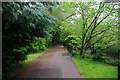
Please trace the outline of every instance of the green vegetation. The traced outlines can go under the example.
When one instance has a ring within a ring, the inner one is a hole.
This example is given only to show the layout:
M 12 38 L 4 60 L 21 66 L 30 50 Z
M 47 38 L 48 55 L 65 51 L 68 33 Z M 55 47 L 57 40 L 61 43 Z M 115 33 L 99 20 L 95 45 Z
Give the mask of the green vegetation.
M 81 2 L 79 3 L 63 3 L 60 7 L 60 8 L 65 11 L 60 13 L 64 13 L 64 14 L 69 16 L 65 18 L 67 20 L 62 21 L 61 24 L 60 28 L 62 33 L 61 34 L 61 39 L 64 43 L 66 41 L 66 44 L 72 44 L 72 42 L 67 42 L 66 39 L 69 36 L 71 36 L 75 38 L 79 38 L 79 40 L 75 42 L 79 44 L 73 45 L 72 45 L 73 47 L 77 45 L 78 47 L 79 45 L 80 55 L 83 55 L 87 50 L 91 50 L 91 53 L 97 53 L 99 50 L 104 51 L 110 46 L 112 45 L 116 45 L 118 42 L 117 34 L 118 30 L 117 28 L 118 28 L 116 17 L 117 15 L 117 9 L 115 7 L 116 5 L 112 3 L 108 4 L 109 3 L 99 2 L 101 3 L 96 2 L 94 3 L 90 2 L 84 3 L 86 2 Z
M 26 68 L 30 62 L 31 62 L 38 57 L 44 53 L 42 52 L 40 53 L 34 53 L 28 54 L 26 59 L 22 61 L 18 62 L 20 63 L 18 67 L 13 71 L 12 71 L 10 76 L 13 77 L 17 74 L 16 73 L 20 72 L 21 70 Z
M 49 47 L 54 45 L 58 45 L 60 44 L 64 45 L 66 49 L 70 52 L 72 56 L 78 55 L 81 57 L 77 58 L 77 63 L 80 63 L 81 59 L 84 61 L 83 64 L 83 67 L 85 62 L 87 62 L 87 60 L 82 58 L 87 58 L 93 60 L 91 65 L 95 65 L 93 61 L 99 61 L 100 65 L 102 65 L 102 63 L 106 63 L 112 65 L 118 65 L 119 61 L 120 61 L 118 58 L 119 54 L 118 49 L 119 51 L 118 43 L 119 45 L 118 36 L 118 14 L 117 5 L 116 3 L 98 2 L 63 2 L 64 3 L 56 2 L 3 2 L 2 5 L 2 55 L 2 64 L 3 62 L 2 68 L 3 66 L 2 73 L 2 77 L 10 77 L 12 71 L 19 66 L 20 62 L 21 62 L 27 59 L 27 55 L 32 54 L 30 55 L 43 51 Z M 29 62 L 29 60 L 24 63 Z M 87 66 L 85 67 L 89 67 L 89 65 Z M 97 77 L 101 76 L 99 75 L 100 76 L 95 76 Z
M 26 59 L 28 54 L 33 53 L 35 53 L 43 51 L 48 47 L 52 45 L 53 32 L 55 36 L 56 28 L 57 28 L 55 24 L 56 18 L 50 14 L 49 6 L 45 6 L 45 4 L 41 3 L 31 2 L 33 3 L 29 2 L 24 3 L 18 2 L 6 2 L 2 3 L 2 16 L 5 16 L 3 17 L 2 18 L 2 24 L 3 22 L 2 29 L 2 50 L 3 67 L 2 71 L 3 77 L 10 77 L 12 71 L 16 68 L 17 68 L 20 63 L 18 63 Z M 53 4 L 48 4 L 51 5 Z
M 35 53 L 33 54 L 29 54 L 27 55 L 27 59 L 26 59 L 23 61 L 21 62 L 25 65 L 28 64 L 35 59 L 43 53 Z
M 90 59 L 85 58 L 81 58 L 78 56 L 73 56 L 72 58 L 77 67 L 81 74 L 83 78 L 116 78 L 116 79 L 113 80 L 117 80 L 117 69 L 118 70 L 116 66 L 109 65 L 104 63 L 99 62 L 90 60 Z

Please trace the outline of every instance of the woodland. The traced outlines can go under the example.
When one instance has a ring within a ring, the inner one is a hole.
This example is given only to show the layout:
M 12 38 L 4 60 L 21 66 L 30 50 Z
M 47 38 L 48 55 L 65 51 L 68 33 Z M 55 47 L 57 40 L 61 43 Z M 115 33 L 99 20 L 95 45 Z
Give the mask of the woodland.
M 27 59 L 27 55 L 45 51 L 48 48 L 52 46 L 59 45 L 63 45 L 68 52 L 70 52 L 71 57 L 77 56 L 78 59 L 85 58 L 100 62 L 114 66 L 118 65 L 119 61 L 118 56 L 119 58 L 119 43 L 118 38 L 119 34 L 118 27 L 118 5 L 117 3 L 97 2 L 3 2 L 2 5 L 2 77 L 11 77 L 11 72 L 19 66 L 20 66 L 21 62 Z

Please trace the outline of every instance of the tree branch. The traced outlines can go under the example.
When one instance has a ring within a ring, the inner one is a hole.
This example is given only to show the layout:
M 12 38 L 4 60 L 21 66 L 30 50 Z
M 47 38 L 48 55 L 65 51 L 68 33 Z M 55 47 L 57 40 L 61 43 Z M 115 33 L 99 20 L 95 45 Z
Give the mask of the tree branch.
M 96 14 L 96 15 L 88 27 L 86 31 L 86 33 L 87 33 L 90 27 L 91 27 L 95 20 L 98 20 L 99 17 L 103 11 L 99 12 L 101 13 Z M 103 6 L 101 1 L 98 9 L 98 10 L 103 7 L 104 7 L 104 3 Z
M 64 21 L 70 17 L 77 14 L 74 13 L 70 15 L 63 19 L 62 21 Z
M 87 45 L 92 37 L 91 36 L 93 32 L 101 22 L 109 16 L 113 10 L 113 8 L 112 8 L 109 14 L 104 17 L 97 25 L 96 22 L 97 17 L 99 17 L 100 15 L 98 13 L 94 18 L 93 24 L 95 20 L 94 28 L 93 26 L 93 28 L 91 32 L 90 31 L 90 36 L 87 37 L 85 45 Z M 101 12 L 99 13 L 101 14 Z M 102 7 L 103 7 L 103 6 L 102 5 Z M 114 7 L 114 6 L 113 5 L 113 7 Z M 91 25 L 92 25 L 92 24 L 91 23 Z M 99 15 L 99 16 L 98 16 L 98 15 Z
M 106 47 L 106 48 L 110 48 L 112 46 L 116 44 L 115 42 L 114 44 L 112 44 Z
M 105 32 L 109 30 L 107 29 L 105 30 L 103 30 L 98 33 L 93 35 L 92 38 L 96 36 Z
M 102 21 L 105 20 L 112 12 L 113 11 L 113 7 L 109 13 L 100 21 L 95 25 L 98 26 Z M 114 7 L 114 6 L 113 6 Z
M 92 45 L 95 45 L 93 44 L 97 43 L 104 38 L 105 33 L 104 33 L 101 38 L 100 38 L 93 43 Z

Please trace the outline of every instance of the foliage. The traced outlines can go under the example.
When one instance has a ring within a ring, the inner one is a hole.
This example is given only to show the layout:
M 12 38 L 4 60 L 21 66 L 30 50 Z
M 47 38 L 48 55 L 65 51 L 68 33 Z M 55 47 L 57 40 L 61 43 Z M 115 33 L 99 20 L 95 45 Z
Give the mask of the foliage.
M 106 57 L 104 61 L 105 63 L 117 66 L 120 62 L 119 55 L 119 49 L 118 45 L 113 45 L 115 46 L 112 46 L 106 49 Z
M 72 56 L 79 52 L 78 48 L 79 46 L 78 47 L 79 43 L 78 44 L 79 40 L 79 37 L 78 39 L 76 35 L 69 35 L 69 37 L 68 35 L 64 41 L 65 42 L 65 46 L 66 46 L 68 51 L 70 52 Z
M 35 54 L 29 54 L 27 55 L 27 59 L 26 59 L 23 61 L 20 62 L 23 64 L 24 67 L 27 63 L 28 64 L 33 60 L 42 54 L 43 53 L 37 53 Z
M 71 56 L 75 56 L 75 55 L 79 54 L 79 50 L 75 47 L 73 47 L 73 52 L 72 50 Z
M 117 24 L 116 20 L 117 12 L 115 7 L 116 5 L 112 3 L 96 2 L 90 2 L 70 3 L 66 3 L 68 2 L 61 4 L 61 9 L 66 17 L 67 14 L 69 16 L 67 17 L 61 22 L 61 26 L 60 27 L 63 32 L 62 34 L 61 32 L 61 38 L 64 40 L 67 36 L 75 34 L 80 40 L 79 43 L 81 49 L 80 52 L 81 56 L 86 50 L 91 48 L 93 51 L 94 47 L 92 49 L 91 47 L 95 45 L 101 44 L 105 50 L 105 45 L 108 46 L 110 45 L 108 44 L 117 44 L 115 39 L 117 39 L 116 33 L 117 29 Z M 110 36 L 113 35 L 112 37 Z
M 112 46 L 106 49 L 106 54 L 111 57 L 116 58 L 120 57 L 119 56 L 119 46 Z
M 108 63 L 113 64 L 113 65 L 118 63 L 117 60 L 118 59 L 114 60 L 111 58 L 119 55 L 118 50 L 118 48 L 112 47 L 110 46 L 114 46 L 118 44 L 118 33 L 117 16 L 117 11 L 116 4 L 112 3 L 96 2 L 90 2 L 70 3 L 67 2 L 62 4 L 61 3 L 60 7 L 62 15 L 64 14 L 63 19 L 61 22 L 60 28 L 62 33 L 60 37 L 62 41 L 63 41 L 65 46 L 67 45 L 69 53 L 70 52 L 76 54 L 79 52 L 80 52 L 82 58 L 87 58 L 91 59 L 95 61 L 100 61 Z M 89 54 L 87 53 L 88 49 L 90 51 Z M 73 48 L 77 49 L 78 50 L 73 50 Z M 111 56 L 111 57 L 108 56 L 112 55 Z M 107 51 L 107 56 L 106 54 Z M 117 58 L 119 57 L 115 57 Z M 64 17 L 65 16 L 67 17 Z
M 85 58 L 92 59 L 93 57 L 93 55 L 89 54 L 85 53 L 87 54 L 83 54 L 81 57 L 81 58 Z
M 118 65 L 120 62 L 119 58 L 114 58 L 107 56 L 104 61 L 106 63 L 111 65 L 118 66 Z
M 55 30 L 55 28 L 53 27 L 55 24 L 55 18 L 54 16 L 50 14 L 50 12 L 47 7 L 42 4 L 43 3 L 29 2 L 24 3 L 16 2 L 3 2 L 2 5 L 2 20 L 3 24 L 2 29 L 2 38 L 3 44 L 2 51 L 3 55 L 2 59 L 3 63 L 3 77 L 10 77 L 10 75 L 12 71 L 19 63 L 19 61 L 26 59 L 26 55 L 29 53 L 35 52 L 42 51 L 48 47 L 48 45 L 47 44 L 51 42 L 53 33 Z M 34 37 L 38 37 L 39 38 L 34 38 Z
M 79 38 L 75 35 L 74 34 L 72 35 L 67 36 L 65 40 L 66 44 L 72 45 L 79 45 L 78 41 L 79 43 Z M 78 46 L 76 46 L 76 47 L 77 47 Z
M 117 20 L 117 11 L 116 6 L 114 3 L 94 2 L 87 2 L 89 3 L 83 2 L 76 3 L 74 2 L 54 3 L 46 2 L 36 3 L 38 2 L 28 2 L 24 3 L 14 2 L 3 2 L 2 5 L 2 20 L 3 24 L 2 29 L 2 38 L 3 44 L 2 48 L 3 58 L 3 77 L 9 77 L 10 72 L 16 67 L 19 62 L 24 60 L 28 54 L 37 52 L 45 50 L 48 47 L 53 45 L 62 44 L 62 42 L 71 54 L 72 56 L 78 54 L 84 57 L 89 58 L 100 61 L 106 59 L 106 64 L 107 63 L 113 64 L 117 61 L 112 62 L 112 60 L 108 59 L 105 58 L 107 57 L 102 53 L 108 52 L 108 54 L 112 55 L 116 55 L 120 54 L 116 51 L 120 49 L 110 47 L 117 44 L 118 43 L 117 34 L 118 29 Z M 91 54 L 85 54 L 89 49 L 91 53 Z M 92 54 L 91 56 L 92 53 L 97 53 L 93 55 Z
M 104 53 L 100 52 L 95 54 L 94 54 L 92 58 L 93 61 L 104 61 L 104 59 L 106 56 Z
M 40 38 L 34 37 L 31 43 L 29 44 L 28 51 L 32 53 L 40 52 L 45 50 L 47 46 L 46 41 L 44 38 Z

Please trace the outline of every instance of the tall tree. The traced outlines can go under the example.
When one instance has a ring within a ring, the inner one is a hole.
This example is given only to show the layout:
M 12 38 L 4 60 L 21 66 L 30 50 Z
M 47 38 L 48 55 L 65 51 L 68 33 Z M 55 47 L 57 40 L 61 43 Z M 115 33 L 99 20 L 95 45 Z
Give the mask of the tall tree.
M 81 45 L 80 54 L 82 55 L 84 51 L 85 51 L 89 48 L 100 42 L 104 37 L 105 39 L 105 35 L 106 35 L 111 31 L 112 27 L 113 26 L 117 26 L 115 25 L 117 24 L 113 25 L 112 21 L 115 23 L 116 23 L 116 11 L 117 13 L 115 6 L 116 8 L 116 4 L 112 3 L 96 2 L 82 2 L 78 3 L 68 3 L 68 5 L 64 5 L 67 7 L 62 7 L 62 9 L 65 9 L 69 6 L 69 7 L 67 11 L 69 12 L 65 12 L 65 14 L 68 13 L 72 15 L 67 17 L 64 19 L 68 22 L 69 21 L 68 25 L 73 26 L 74 30 L 77 25 L 77 30 L 79 30 L 79 33 L 78 31 L 74 31 L 75 33 L 78 32 L 79 36 L 79 38 L 82 40 L 80 41 Z M 73 13 L 74 10 L 74 15 L 70 13 Z M 71 4 L 73 5 L 70 6 L 70 4 Z M 64 20 L 62 23 L 65 22 Z M 67 25 L 66 27 L 68 28 Z M 110 18 L 111 20 L 109 20 Z M 80 31 L 79 29 L 80 27 Z

